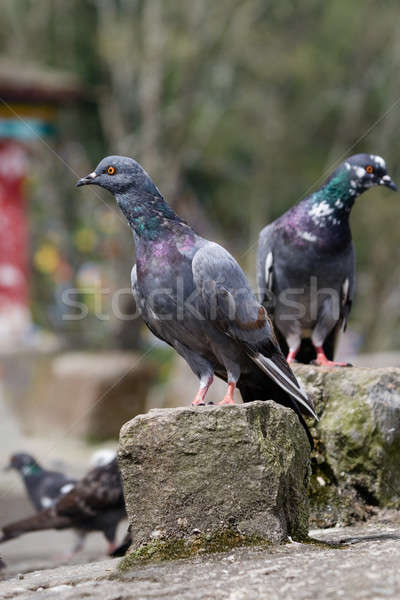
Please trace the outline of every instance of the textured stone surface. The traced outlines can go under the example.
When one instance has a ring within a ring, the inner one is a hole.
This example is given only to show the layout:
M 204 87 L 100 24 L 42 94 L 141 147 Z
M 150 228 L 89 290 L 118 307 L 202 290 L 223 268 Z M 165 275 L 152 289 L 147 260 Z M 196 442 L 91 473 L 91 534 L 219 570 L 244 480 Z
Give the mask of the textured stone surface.
M 338 522 L 347 523 L 368 517 L 375 507 L 400 507 L 400 368 L 394 368 L 324 368 L 295 365 L 296 373 L 314 400 L 320 421 L 313 430 L 316 441 L 316 450 L 313 457 L 313 474 L 311 480 L 311 506 L 312 522 L 319 526 L 331 526 Z
M 188 555 L 188 549 L 229 546 L 241 541 L 245 543 L 259 540 L 280 541 L 290 536 L 300 538 L 306 536 L 308 529 L 308 504 L 306 490 L 309 472 L 309 447 L 305 433 L 293 411 L 270 401 L 222 407 L 160 409 L 138 416 L 123 426 L 120 437 L 120 460 L 128 515 L 131 526 L 134 550 L 145 544 L 156 550 L 166 539 L 172 556 L 179 556 L 183 539 L 186 545 L 182 555 Z
M 49 568 L 17 577 L 16 573 L 23 573 L 23 565 L 11 575 L 14 560 L 23 560 L 24 553 L 36 552 L 36 545 L 29 549 L 22 543 L 18 557 L 7 556 L 9 567 L 0 573 L 0 597 L 12 600 L 29 600 L 33 598 L 67 600 L 89 599 L 116 600 L 170 599 L 189 600 L 259 600 L 265 598 L 269 600 L 335 600 L 398 599 L 400 595 L 400 572 L 398 566 L 398 554 L 400 531 L 398 520 L 387 519 L 355 527 L 311 532 L 316 537 L 327 542 L 340 543 L 336 546 L 293 543 L 271 546 L 267 548 L 238 548 L 225 553 L 202 555 L 186 560 L 141 564 L 122 574 L 118 572 L 119 559 Z M 1 576 L 8 579 L 1 582 Z M 53 551 L 60 550 L 55 545 Z

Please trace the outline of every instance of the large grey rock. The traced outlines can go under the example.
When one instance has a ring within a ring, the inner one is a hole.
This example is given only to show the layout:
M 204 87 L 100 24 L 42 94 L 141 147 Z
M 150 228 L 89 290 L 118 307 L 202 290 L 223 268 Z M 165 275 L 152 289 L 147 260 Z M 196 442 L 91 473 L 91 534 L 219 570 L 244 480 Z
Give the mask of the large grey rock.
M 312 523 L 321 526 L 331 526 L 337 523 L 348 523 L 368 517 L 374 506 L 400 508 L 400 368 L 325 368 L 295 365 L 295 371 L 314 401 L 321 420 L 313 430 L 316 442 L 316 449 L 312 460 L 313 468 L 310 492 Z
M 309 473 L 309 446 L 305 433 L 294 412 L 271 401 L 221 407 L 156 409 L 134 418 L 121 428 L 119 453 L 128 517 L 131 527 L 133 547 L 137 558 L 159 558 L 187 556 L 199 550 L 214 550 L 247 543 L 285 540 L 289 535 L 295 538 L 304 538 L 308 531 L 308 511 L 307 488 Z

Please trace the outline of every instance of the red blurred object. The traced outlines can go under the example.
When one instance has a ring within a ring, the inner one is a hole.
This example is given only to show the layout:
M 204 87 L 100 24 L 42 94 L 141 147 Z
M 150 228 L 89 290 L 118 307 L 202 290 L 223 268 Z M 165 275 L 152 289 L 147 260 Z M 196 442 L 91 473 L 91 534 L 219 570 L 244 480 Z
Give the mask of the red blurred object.
M 26 166 L 25 151 L 22 145 L 12 140 L 0 140 L 0 310 L 3 314 L 10 307 L 16 307 L 27 308 L 28 304 L 28 229 L 26 207 L 23 188 Z

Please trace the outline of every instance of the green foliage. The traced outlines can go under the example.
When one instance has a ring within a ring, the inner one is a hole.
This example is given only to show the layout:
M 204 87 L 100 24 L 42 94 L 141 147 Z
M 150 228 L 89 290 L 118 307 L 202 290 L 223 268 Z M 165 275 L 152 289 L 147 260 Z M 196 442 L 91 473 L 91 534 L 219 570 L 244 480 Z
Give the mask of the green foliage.
M 117 216 L 117 231 L 106 237 L 99 224 L 109 211 L 101 194 L 78 195 L 72 188 L 75 175 L 89 171 L 106 152 L 129 154 L 141 160 L 170 202 L 203 234 L 226 243 L 253 276 L 259 228 L 317 187 L 343 157 L 362 150 L 383 154 L 395 181 L 400 178 L 398 133 L 400 122 L 397 15 L 399 6 L 392 0 L 382 2 L 297 0 L 278 2 L 259 0 L 207 0 L 166 2 L 161 0 L 71 0 L 67 2 L 20 0 L 4 2 L 0 32 L 0 50 L 7 59 L 70 71 L 79 77 L 87 92 L 87 100 L 74 110 L 66 109 L 60 113 L 59 138 L 55 149 L 72 168 L 73 176 L 56 156 L 43 147 L 35 187 L 33 209 L 34 250 L 51 224 L 59 235 L 58 246 L 75 272 L 85 260 L 111 265 L 113 287 L 128 281 L 128 266 L 131 261 L 131 242 Z M 358 293 L 350 325 L 360 333 L 365 347 L 386 350 L 400 346 L 399 288 L 400 202 L 388 190 L 374 189 L 357 201 L 352 220 L 358 259 Z M 34 278 L 34 303 L 53 303 L 41 274 Z M 97 242 L 88 250 L 75 244 L 80 229 L 92 229 Z M 45 320 L 42 309 L 35 309 L 39 322 Z M 93 222 L 94 207 L 101 218 Z

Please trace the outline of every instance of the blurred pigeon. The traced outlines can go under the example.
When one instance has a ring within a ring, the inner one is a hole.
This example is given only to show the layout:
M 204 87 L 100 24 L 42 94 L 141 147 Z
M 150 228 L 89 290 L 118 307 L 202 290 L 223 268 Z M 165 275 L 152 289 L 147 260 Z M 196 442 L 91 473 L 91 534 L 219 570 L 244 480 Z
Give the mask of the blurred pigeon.
M 349 215 L 356 198 L 372 186 L 381 185 L 396 191 L 396 186 L 387 172 L 384 159 L 379 156 L 367 154 L 358 154 L 348 158 L 333 172 L 320 189 L 307 197 L 261 231 L 259 239 L 257 273 L 260 301 L 271 311 L 281 346 L 289 361 L 311 362 L 316 357 L 315 363 L 320 365 L 343 366 L 347 364 L 333 361 L 336 342 L 341 326 L 345 329 L 353 298 L 355 283 L 355 257 L 349 221 Z
M 130 527 L 129 525 L 127 533 L 122 541 L 110 554 L 113 557 L 118 557 L 125 556 L 131 545 L 132 541 Z
M 271 323 L 264 308 L 259 304 L 242 269 L 234 259 L 224 248 L 201 237 L 169 207 L 144 169 L 134 159 L 118 156 L 109 156 L 101 161 L 94 172 L 79 181 L 78 186 L 90 184 L 98 185 L 113 193 L 133 232 L 136 248 L 137 265 L 132 269 L 132 287 L 136 302 L 147 325 L 154 334 L 169 344 L 183 357 L 200 380 L 200 386 L 193 405 L 204 404 L 205 396 L 215 374 L 228 382 L 227 392 L 220 404 L 232 404 L 235 387 L 239 387 L 244 401 L 272 399 L 295 410 L 311 438 L 299 410 L 299 405 L 315 418 L 313 405 L 299 385 L 278 346 Z
M 116 457 L 116 450 L 108 448 L 104 448 L 95 451 L 92 455 L 90 459 L 90 466 L 92 467 L 103 466 L 114 460 Z
M 27 453 L 16 453 L 11 456 L 8 465 L 4 470 L 9 470 L 14 469 L 19 473 L 24 483 L 28 496 L 34 507 L 38 511 L 51 506 L 57 501 L 60 496 L 69 492 L 75 485 L 76 479 L 69 478 L 60 472 L 47 470 L 42 467 L 34 457 Z M 67 555 L 71 557 L 83 548 L 86 532 L 75 530 L 76 539 L 72 551 Z
M 52 506 L 61 495 L 69 492 L 77 481 L 67 477 L 61 472 L 47 470 L 42 467 L 34 457 L 27 453 L 16 453 L 11 456 L 6 470 L 14 469 L 20 474 L 26 489 L 29 498 L 35 509 L 39 511 L 43 509 Z
M 121 479 L 117 460 L 115 459 L 106 465 L 95 468 L 89 471 L 85 477 L 77 482 L 73 488 L 50 507 L 41 511 L 35 515 L 4 526 L 1 530 L 0 544 L 28 532 L 52 529 L 60 529 L 75 528 L 85 532 L 102 531 L 109 544 L 109 553 L 116 549 L 115 540 L 117 526 L 126 516 Z

